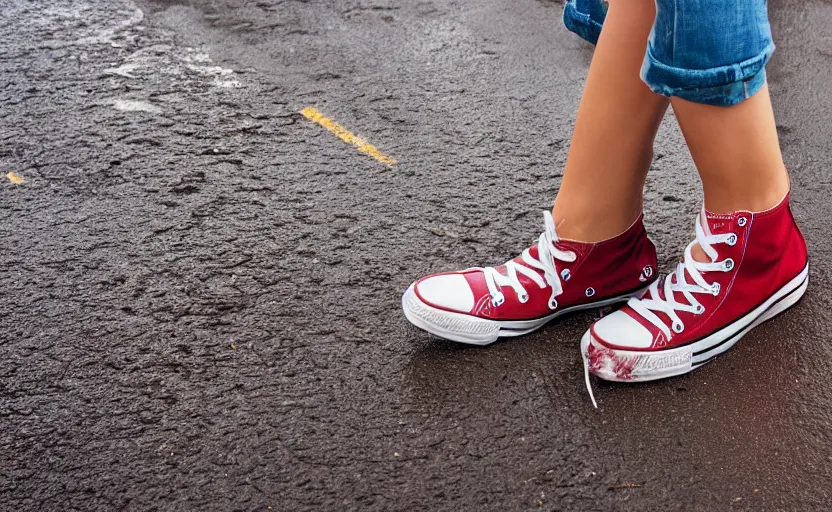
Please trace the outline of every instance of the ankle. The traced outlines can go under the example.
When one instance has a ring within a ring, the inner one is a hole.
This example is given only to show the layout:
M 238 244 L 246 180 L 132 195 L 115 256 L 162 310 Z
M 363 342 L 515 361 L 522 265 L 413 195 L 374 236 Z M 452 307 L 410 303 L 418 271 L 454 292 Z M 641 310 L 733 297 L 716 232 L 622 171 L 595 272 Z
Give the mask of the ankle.
M 626 231 L 641 214 L 641 205 L 626 208 L 590 209 L 583 209 L 562 207 L 560 203 L 556 203 L 553 212 L 557 232 L 559 237 L 563 239 L 589 243 L 599 242 L 616 236 Z
M 721 183 L 717 186 L 705 187 L 705 210 L 715 214 L 729 214 L 739 211 L 747 211 L 757 213 L 768 210 L 780 204 L 789 191 L 790 187 L 787 173 L 784 167 L 780 170 L 768 173 L 768 177 L 759 175 L 755 181 L 733 184 Z

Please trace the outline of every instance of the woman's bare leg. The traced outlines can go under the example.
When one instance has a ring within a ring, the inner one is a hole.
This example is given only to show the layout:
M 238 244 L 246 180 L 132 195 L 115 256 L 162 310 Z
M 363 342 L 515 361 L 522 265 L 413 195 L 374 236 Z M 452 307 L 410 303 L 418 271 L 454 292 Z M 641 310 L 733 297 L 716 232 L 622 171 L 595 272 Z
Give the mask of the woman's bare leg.
M 677 98 L 670 100 L 702 181 L 706 208 L 713 213 L 729 213 L 741 210 L 759 212 L 777 205 L 789 190 L 789 181 L 782 158 L 768 87 L 764 87 L 751 98 L 731 107 L 720 107 L 694 103 Z
M 654 0 L 612 0 L 592 61 L 576 121 L 561 188 L 556 199 L 553 212 L 559 235 L 565 238 L 588 242 L 600 241 L 623 232 L 641 213 L 645 179 L 652 161 L 654 138 L 668 105 L 668 99 L 654 93 L 640 80 L 639 73 L 644 57 L 648 38 L 655 16 Z

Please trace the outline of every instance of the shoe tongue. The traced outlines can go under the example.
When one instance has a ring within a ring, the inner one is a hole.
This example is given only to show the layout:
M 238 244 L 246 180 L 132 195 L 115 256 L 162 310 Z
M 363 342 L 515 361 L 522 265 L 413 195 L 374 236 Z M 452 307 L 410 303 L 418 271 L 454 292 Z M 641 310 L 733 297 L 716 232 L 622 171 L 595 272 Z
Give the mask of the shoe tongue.
M 737 214 L 741 212 L 737 212 L 730 214 L 716 214 L 705 210 L 706 217 L 710 233 L 715 235 L 728 233 L 733 229 Z
M 529 248 L 529 252 L 531 256 L 535 259 L 539 260 L 539 249 L 537 245 L 538 244 L 535 244 Z M 519 259 L 522 256 L 518 256 Z

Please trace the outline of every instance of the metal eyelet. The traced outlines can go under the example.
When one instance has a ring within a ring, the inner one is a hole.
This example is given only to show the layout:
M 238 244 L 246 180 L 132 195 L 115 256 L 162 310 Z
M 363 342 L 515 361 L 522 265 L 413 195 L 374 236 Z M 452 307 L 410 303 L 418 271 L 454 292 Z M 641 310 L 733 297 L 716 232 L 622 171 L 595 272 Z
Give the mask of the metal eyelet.
M 698 305 L 697 305 L 695 309 L 695 313 L 699 315 L 703 314 L 705 311 L 705 307 L 700 304 Z
M 711 291 L 714 296 L 715 296 L 719 295 L 721 288 L 721 287 L 720 283 L 714 283 L 711 288 Z
M 672 330 L 677 334 L 679 334 L 683 332 L 684 328 L 684 324 L 680 323 L 676 323 L 674 322 L 672 326 Z
M 518 295 L 518 298 L 521 303 L 524 304 L 529 301 L 529 295 L 524 293 L 525 294 Z
M 738 240 L 738 238 L 736 234 L 731 234 L 726 243 L 730 246 L 735 246 Z
M 737 224 L 739 227 L 743 227 L 747 225 L 748 219 L 745 217 L 740 217 L 737 222 Z
M 552 310 L 554 310 L 558 308 L 558 302 L 555 298 L 551 298 L 548 304 L 548 307 Z
M 731 271 L 734 267 L 734 263 L 733 259 L 729 258 L 723 262 L 723 267 L 726 272 Z
M 564 282 L 569 280 L 571 277 L 571 271 L 568 269 L 563 269 L 561 272 L 561 278 L 562 278 Z
M 505 302 L 505 298 L 503 294 L 499 291 L 497 295 L 492 296 L 492 305 L 496 307 L 500 306 Z
M 590 287 L 588 288 L 587 288 L 585 293 L 587 297 L 591 297 L 595 295 L 596 292 L 595 292 L 594 288 Z

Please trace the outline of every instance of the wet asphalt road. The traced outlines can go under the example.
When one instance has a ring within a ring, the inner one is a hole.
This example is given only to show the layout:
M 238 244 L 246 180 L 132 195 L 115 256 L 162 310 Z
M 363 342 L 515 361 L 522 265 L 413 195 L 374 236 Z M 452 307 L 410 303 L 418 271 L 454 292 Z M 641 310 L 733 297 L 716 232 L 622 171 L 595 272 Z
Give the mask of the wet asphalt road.
M 768 71 L 784 150 L 793 177 L 793 205 L 808 240 L 813 264 L 810 290 L 797 308 L 751 333 L 730 354 L 685 377 L 635 387 L 596 383 L 600 409 L 593 410 L 584 389 L 577 340 L 597 312 L 573 315 L 533 335 L 475 350 L 438 341 L 408 325 L 400 312 L 400 293 L 423 273 L 506 261 L 540 234 L 540 214 L 556 193 L 591 49 L 560 26 L 561 5 L 550 1 L 234 0 L 56 0 L 49 2 L 0 0 L 0 323 L 0 510 L 829 510 L 832 506 L 832 199 L 832 2 L 775 1 L 770 5 L 778 49 Z M 670 115 L 657 141 L 656 160 L 646 191 L 646 220 L 665 270 L 671 269 L 689 238 L 700 199 L 698 178 Z M 391 168 L 371 159 L 297 113 L 312 105 L 399 161 Z

